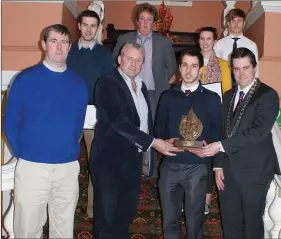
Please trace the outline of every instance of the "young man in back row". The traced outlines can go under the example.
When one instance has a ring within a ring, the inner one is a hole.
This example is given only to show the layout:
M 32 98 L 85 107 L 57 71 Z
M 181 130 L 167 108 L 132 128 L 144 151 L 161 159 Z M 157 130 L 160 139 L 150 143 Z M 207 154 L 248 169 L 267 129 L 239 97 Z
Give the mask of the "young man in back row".
M 100 26 L 100 19 L 97 13 L 93 11 L 89 10 L 85 10 L 77 18 L 79 31 L 80 29 L 81 36 L 77 43 L 74 43 L 72 46 L 67 59 L 67 66 L 74 72 L 80 75 L 86 82 L 88 86 L 88 105 L 93 105 L 94 95 L 94 90 L 96 82 L 99 78 L 111 72 L 114 68 L 112 56 L 109 50 L 108 50 L 101 45 L 96 42 L 95 39 L 97 33 Z M 88 195 L 87 214 L 89 218 L 93 218 L 93 187 L 90 179 L 89 178 Z M 90 129 L 84 129 L 84 138 L 86 143 L 88 158 L 89 160 L 91 146 L 94 135 L 94 129 L 92 128 Z
M 232 52 L 236 49 L 240 47 L 246 47 L 254 53 L 257 63 L 259 59 L 258 55 L 258 51 L 256 43 L 251 40 L 243 35 L 243 30 L 245 26 L 246 22 L 246 15 L 244 11 L 240 9 L 236 8 L 230 10 L 225 17 L 225 20 L 229 35 L 217 41 L 214 46 L 214 50 L 217 56 L 218 57 L 228 61 L 230 66 L 230 56 Z M 232 80 L 233 84 L 236 84 L 233 73 L 232 76 Z M 259 76 L 258 71 L 258 66 L 255 76 L 257 77 Z

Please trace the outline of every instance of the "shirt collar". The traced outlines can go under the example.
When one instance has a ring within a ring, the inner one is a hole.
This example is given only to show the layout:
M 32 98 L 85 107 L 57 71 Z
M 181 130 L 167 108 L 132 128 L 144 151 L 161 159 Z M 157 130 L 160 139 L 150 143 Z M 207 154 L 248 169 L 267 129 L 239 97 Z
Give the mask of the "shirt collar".
M 64 68 L 59 70 L 53 67 L 44 60 L 43 63 L 45 67 L 54 72 L 64 72 L 67 68 L 67 67 L 66 64 Z
M 128 77 L 120 68 L 119 66 L 118 69 L 118 70 L 121 75 L 127 84 L 130 83 L 131 85 L 131 78 Z M 142 87 L 142 81 L 143 81 L 141 77 L 140 76 L 136 76 L 134 80 L 135 80 L 136 84 L 137 87 L 140 88 Z
M 187 87 L 183 84 L 181 84 L 181 89 L 184 93 L 186 90 L 191 90 L 189 91 L 194 92 L 199 86 L 199 81 L 197 84 L 189 88 Z
M 142 36 L 140 32 L 138 30 L 137 33 L 137 37 L 140 39 L 144 38 L 147 39 L 152 39 L 152 32 L 146 37 Z
M 254 83 L 255 83 L 256 79 L 254 80 L 253 81 L 250 85 L 246 87 L 242 90 L 240 86 L 238 84 L 238 92 L 243 91 L 245 95 L 247 94 Z
M 243 38 L 243 34 L 242 32 L 239 36 L 235 36 L 231 34 L 229 34 L 229 36 L 231 39 L 234 38 L 239 38 L 239 39 Z
M 89 46 L 90 50 L 92 50 L 96 44 L 96 41 L 94 40 L 90 42 Z M 86 49 L 88 49 L 84 47 L 82 43 L 81 38 L 80 38 L 78 42 L 78 48 L 80 51 L 82 47 Z

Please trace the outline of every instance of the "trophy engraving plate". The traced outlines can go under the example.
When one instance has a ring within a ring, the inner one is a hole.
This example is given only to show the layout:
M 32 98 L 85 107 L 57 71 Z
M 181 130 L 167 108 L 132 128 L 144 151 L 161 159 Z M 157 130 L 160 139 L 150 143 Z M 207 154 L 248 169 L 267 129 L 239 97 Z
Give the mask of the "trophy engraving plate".
M 199 148 L 203 147 L 203 141 L 196 141 L 197 138 L 201 135 L 203 130 L 203 126 L 201 121 L 196 115 L 194 112 L 193 108 L 191 108 L 188 113 L 187 115 L 182 115 L 182 117 L 179 126 L 179 131 L 180 135 L 185 139 L 183 140 L 175 140 L 174 145 L 176 147 L 181 149 L 188 150 L 194 148 Z

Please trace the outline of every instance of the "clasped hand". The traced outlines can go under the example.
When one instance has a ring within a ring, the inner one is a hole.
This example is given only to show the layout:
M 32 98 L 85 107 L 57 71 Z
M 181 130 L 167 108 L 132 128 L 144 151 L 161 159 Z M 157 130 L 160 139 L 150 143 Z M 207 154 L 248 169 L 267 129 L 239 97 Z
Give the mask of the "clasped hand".
M 193 148 L 189 150 L 191 152 L 202 158 L 207 157 L 211 157 L 218 153 L 220 150 L 220 142 L 216 142 L 209 144 L 206 143 L 206 141 L 203 141 L 203 147 L 201 148 Z

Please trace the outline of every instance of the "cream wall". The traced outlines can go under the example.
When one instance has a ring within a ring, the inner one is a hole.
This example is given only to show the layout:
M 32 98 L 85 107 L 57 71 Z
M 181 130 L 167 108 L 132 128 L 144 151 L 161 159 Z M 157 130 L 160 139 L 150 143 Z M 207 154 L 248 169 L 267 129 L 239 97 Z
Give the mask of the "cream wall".
M 62 2 L 55 3 L 55 2 L 50 3 L 46 2 L 2 2 L 2 70 L 22 70 L 41 61 L 42 57 L 41 45 L 42 31 L 47 26 L 57 23 L 64 24 L 68 27 L 76 39 L 78 35 L 78 33 L 75 26 L 76 20 Z

